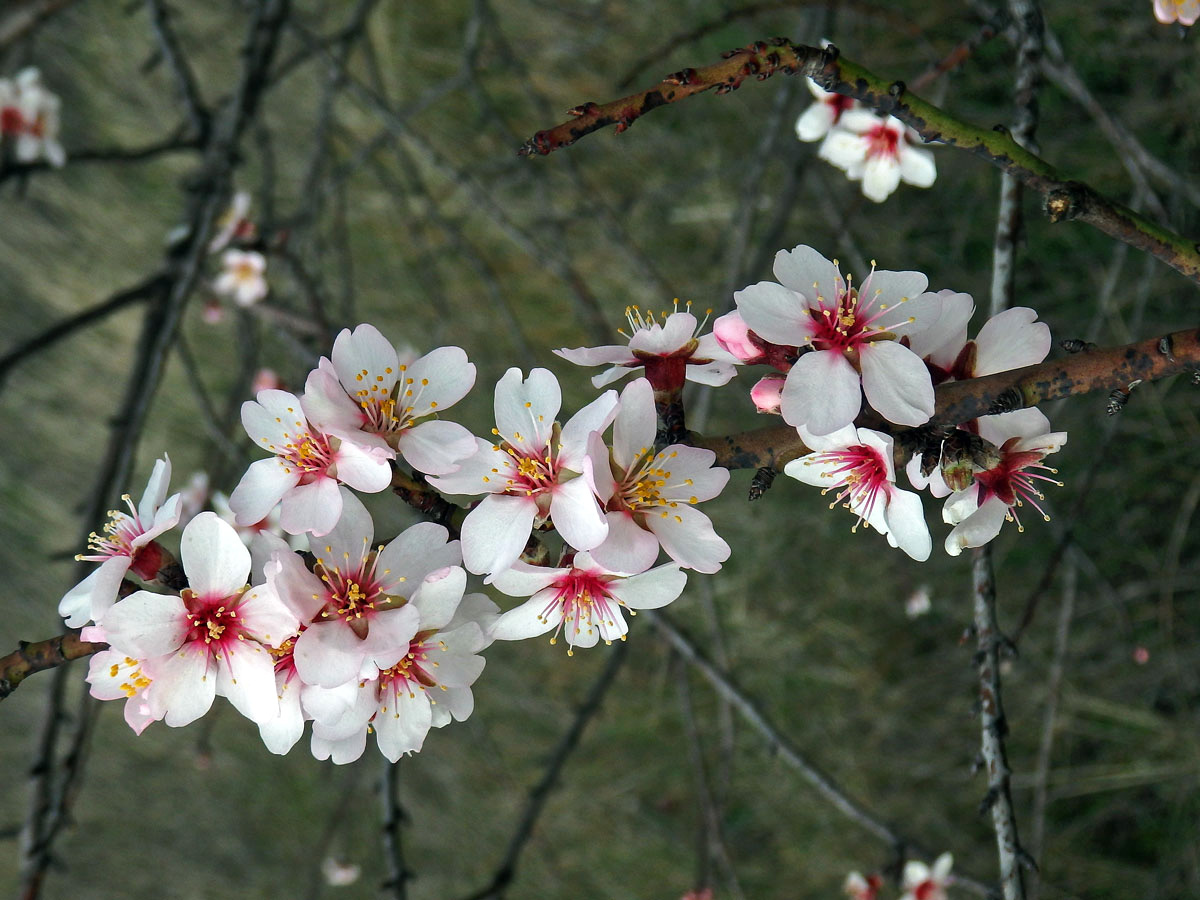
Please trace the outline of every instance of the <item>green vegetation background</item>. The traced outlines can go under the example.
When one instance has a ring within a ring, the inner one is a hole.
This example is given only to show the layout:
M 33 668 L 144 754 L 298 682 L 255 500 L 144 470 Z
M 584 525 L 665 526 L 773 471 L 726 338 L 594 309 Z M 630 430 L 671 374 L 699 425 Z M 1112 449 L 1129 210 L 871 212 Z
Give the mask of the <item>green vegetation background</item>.
M 329 63 L 318 55 L 270 89 L 238 177 L 264 215 L 264 184 L 294 254 L 315 278 L 336 328 L 366 320 L 421 350 L 456 342 L 479 367 L 479 386 L 455 417 L 481 434 L 491 427 L 489 386 L 508 366 L 548 366 L 561 377 L 570 408 L 589 398 L 588 374 L 552 356 L 550 348 L 596 343 L 578 306 L 590 294 L 614 331 L 626 304 L 666 308 L 675 296 L 723 312 L 734 289 L 768 277 L 774 251 L 806 242 L 861 273 L 865 261 L 928 273 L 932 289 L 956 288 L 987 304 L 998 173 L 981 161 L 937 147 L 938 181 L 930 191 L 904 187 L 878 207 L 792 136 L 792 123 L 811 98 L 801 81 L 783 77 L 654 113 L 619 138 L 604 132 L 547 159 L 517 160 L 519 142 L 582 101 L 612 99 L 636 62 L 675 35 L 722 18 L 738 3 L 500 0 L 482 20 L 470 3 L 383 0 L 331 109 L 328 161 L 311 175 Z M 1009 525 L 995 545 L 1002 621 L 1011 628 L 1069 528 L 1079 585 L 1049 771 L 1043 897 L 1200 897 L 1197 508 L 1200 389 L 1180 379 L 1139 389 L 1122 417 L 1107 422 L 1099 394 L 1046 410 L 1071 439 L 1055 460 L 1066 486 L 1050 494 L 1051 523 L 1027 514 L 1024 536 Z M 995 878 L 991 825 L 976 812 L 985 784 L 970 768 L 979 743 L 969 623 L 969 566 L 965 558 L 912 563 L 808 489 L 781 476 L 763 502 L 745 504 L 750 473 L 738 471 L 711 513 L 734 556 L 716 578 L 695 577 L 670 613 L 715 654 L 803 751 L 881 816 L 982 879 Z M 384 879 L 377 788 L 383 764 L 374 747 L 348 768 L 312 760 L 303 741 L 286 759 L 268 755 L 252 726 L 221 701 L 201 724 L 132 736 L 114 703 L 102 709 L 83 782 L 43 895 L 48 898 L 372 897 Z M 641 620 L 633 622 L 629 660 L 569 764 L 521 861 L 511 898 L 677 898 L 694 884 L 699 863 L 696 777 L 680 694 L 684 670 Z M 0 391 L 0 652 L 62 630 L 54 606 L 73 581 L 85 502 L 135 348 L 142 310 L 134 306 L 19 366 Z M 422 753 L 401 765 L 413 898 L 463 897 L 492 877 L 525 796 L 611 648 L 574 655 L 540 640 L 491 647 L 471 720 L 431 734 Z M 0 185 L 0 318 L 5 349 L 153 272 L 181 215 L 194 157 L 181 153 L 142 163 L 80 163 Z M 846 871 L 886 866 L 892 853 L 828 807 L 736 717 L 728 756 L 722 752 L 722 711 L 704 682 L 688 679 L 709 772 L 725 772 L 722 832 L 745 898 L 837 897 Z M 31 62 L 62 97 L 65 147 L 136 146 L 166 135 L 182 117 L 172 91 L 142 6 L 79 1 L 0 57 L 4 76 Z M 1044 11 L 1069 60 L 1106 109 L 1175 170 L 1195 176 L 1200 155 L 1198 38 L 1154 23 L 1149 2 L 1047 3 Z M 1195 325 L 1195 285 L 1078 224 L 1050 225 L 1029 197 L 1016 294 L 1062 337 L 1117 343 Z M 658 56 L 634 81 L 638 85 L 761 37 L 832 38 L 846 55 L 889 77 L 911 80 L 978 30 L 979 18 L 963 3 L 764 4 Z M 170 453 L 178 485 L 207 469 L 227 491 L 252 452 L 236 425 L 225 432 L 198 411 L 197 390 L 173 355 L 128 487 L 137 496 L 155 456 Z M 291 385 L 299 385 L 316 349 L 266 316 L 227 311 L 218 325 L 201 321 L 202 294 L 190 305 L 182 333 L 216 410 L 237 409 L 241 355 L 249 345 Z M 1026 836 L 1063 572 L 1060 568 L 1005 678 L 1017 806 Z M 1086 112 L 1051 84 L 1041 89 L 1040 149 L 1052 163 L 1129 203 L 1134 190 L 1119 157 Z M 0 707 L 0 831 L 11 838 L 25 815 L 26 787 L 52 679 L 35 676 Z M 246 15 L 239 3 L 176 4 L 175 24 L 209 102 L 232 90 Z M 1010 121 L 1013 48 L 997 37 L 927 93 L 963 118 L 984 124 Z M 754 427 L 747 373 L 702 403 L 709 433 Z M 305 317 L 309 300 L 288 266 L 272 260 L 270 306 Z M 350 18 L 351 3 L 297 2 L 295 21 L 328 33 Z M 354 886 L 325 886 L 318 868 L 326 855 L 363 868 Z M 352 84 L 367 84 L 406 116 L 393 133 Z M 1197 235 L 1196 208 L 1162 191 L 1171 224 Z M 412 516 L 385 495 L 369 502 L 387 528 L 404 528 Z M 0 843 L 0 891 L 16 890 L 17 842 Z M 910 621 L 903 601 L 922 585 L 932 593 L 932 612 Z M 86 666 L 74 665 L 67 708 L 74 716 Z M 466 45 L 474 44 L 475 77 L 461 78 Z M 290 29 L 280 60 L 305 47 Z M 738 896 L 719 876 L 716 897 Z

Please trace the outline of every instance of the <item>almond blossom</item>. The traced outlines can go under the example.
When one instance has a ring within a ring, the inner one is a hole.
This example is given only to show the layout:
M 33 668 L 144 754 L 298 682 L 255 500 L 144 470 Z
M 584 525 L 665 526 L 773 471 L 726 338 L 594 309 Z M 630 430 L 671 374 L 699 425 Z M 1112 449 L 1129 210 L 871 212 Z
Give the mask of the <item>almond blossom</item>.
M 230 297 L 239 305 L 245 307 L 251 306 L 263 299 L 270 290 L 265 278 L 266 260 L 262 254 L 256 251 L 245 251 L 230 249 L 224 252 L 221 261 L 223 271 L 213 284 L 214 293 Z
M 951 853 L 943 853 L 935 861 L 932 869 L 923 862 L 911 860 L 906 863 L 903 871 L 902 884 L 904 892 L 899 900 L 946 900 L 946 888 L 953 880 L 950 875 L 953 859 Z
M 781 403 L 782 416 L 790 424 L 803 426 L 813 434 L 829 434 L 853 422 L 859 414 L 864 393 L 869 405 L 892 423 L 916 426 L 928 421 L 934 410 L 934 392 L 930 375 L 922 359 L 899 340 L 929 327 L 940 316 L 941 300 L 933 293 L 924 293 L 928 279 L 919 272 L 872 271 L 857 290 L 841 273 L 836 261 L 831 262 L 810 247 L 803 245 L 776 254 L 773 272 L 781 283 L 760 282 L 734 294 L 740 314 L 754 333 L 775 344 L 806 348 L 788 372 Z
M 837 126 L 824 141 L 817 155 L 844 171 L 851 181 L 862 181 L 863 195 L 875 202 L 882 202 L 895 191 L 901 181 L 917 187 L 929 188 L 936 180 L 936 168 L 931 151 L 916 146 L 920 136 L 898 119 L 891 117 L 882 118 L 864 109 L 852 109 L 842 114 Z
M 851 110 L 860 108 L 858 102 L 852 97 L 824 90 L 811 79 L 806 79 L 806 84 L 817 102 L 808 107 L 795 122 L 795 129 L 798 139 L 805 142 L 813 142 L 824 139 L 841 121 L 843 114 Z
M 65 165 L 66 155 L 58 139 L 60 124 L 60 99 L 44 87 L 38 68 L 31 67 L 20 70 L 14 81 L 0 80 L 0 133 L 15 139 L 14 155 L 19 162 L 30 163 L 43 156 L 51 166 L 58 167 Z
M 558 568 L 538 567 L 519 562 L 495 578 L 495 587 L 510 596 L 531 597 L 524 604 L 500 615 L 489 633 L 493 639 L 517 640 L 539 636 L 553 629 L 552 645 L 565 628 L 569 656 L 576 647 L 590 648 L 602 639 L 607 643 L 617 639 L 625 640 L 628 628 L 621 612 L 622 607 L 632 610 L 660 608 L 676 600 L 686 586 L 686 575 L 675 562 L 629 577 L 598 564 L 588 552 L 579 552 L 568 566 Z
M 967 340 L 967 323 L 974 310 L 974 303 L 969 294 L 943 290 L 936 294 L 942 303 L 942 315 L 926 330 L 912 334 L 906 341 L 912 351 L 922 357 L 930 368 L 935 384 L 985 376 L 1041 363 L 1048 354 L 1052 344 L 1051 331 L 1046 323 L 1037 321 L 1037 311 L 1027 307 L 1011 307 L 988 319 L 973 340 Z
M 831 509 L 841 504 L 859 518 L 852 531 L 863 523 L 887 536 L 890 545 L 899 548 L 916 561 L 925 561 L 931 553 L 932 543 L 919 495 L 896 487 L 893 457 L 894 445 L 890 436 L 865 428 L 846 427 L 830 435 L 818 436 L 801 431 L 801 438 L 814 452 L 785 464 L 784 473 L 802 482 L 822 488 L 822 494 L 837 490 Z
M 1153 7 L 1155 17 L 1160 23 L 1167 24 L 1177 21 L 1183 26 L 1190 26 L 1200 19 L 1200 0 L 1154 0 Z
M 956 557 L 965 548 L 982 546 L 998 535 L 1005 521 L 1016 521 L 1019 532 L 1024 530 L 1017 510 L 1028 502 L 1047 522 L 1050 518 L 1040 504 L 1044 499 L 1038 483 L 1048 483 L 1061 486 L 1061 482 L 1043 473 L 1056 474 L 1056 470 L 1042 464 L 1044 457 L 1059 450 L 1068 441 L 1066 432 L 1051 433 L 1049 420 L 1038 409 L 1024 409 L 1000 415 L 987 416 L 977 420 L 979 435 L 999 448 L 1001 461 L 996 467 L 976 474 L 970 487 L 950 495 L 943 509 L 943 519 L 954 526 L 944 545 L 947 553 Z
M 537 367 L 524 379 L 520 369 L 510 368 L 495 387 L 496 445 L 476 438 L 478 451 L 464 462 L 458 472 L 429 479 L 436 488 L 450 494 L 486 494 L 464 519 L 461 531 L 464 564 L 471 573 L 493 575 L 511 566 L 523 552 L 535 525 L 550 521 L 566 542 L 576 549 L 589 550 L 604 542 L 609 528 L 588 479 L 581 476 L 591 432 L 604 432 L 616 414 L 617 396 L 611 389 L 589 404 L 560 427 L 556 420 L 561 404 L 561 391 L 553 373 Z
M 731 553 L 728 544 L 716 534 L 708 517 L 693 506 L 717 496 L 729 481 L 728 470 L 714 466 L 714 452 L 677 443 L 656 452 L 653 445 L 657 426 L 653 390 L 648 380 L 639 378 L 624 388 L 614 423 L 612 452 L 597 432 L 590 435 L 585 470 L 605 510 L 607 537 L 590 552 L 593 560 L 612 571 L 630 574 L 644 571 L 656 561 L 660 545 L 679 565 L 706 573 L 717 572 Z
M 252 463 L 228 500 L 240 526 L 248 526 L 266 519 L 275 505 L 282 501 L 280 524 L 289 535 L 310 532 L 317 536 L 329 533 L 342 513 L 342 496 L 338 489 L 339 482 L 366 493 L 380 492 L 390 486 L 393 451 L 377 436 L 361 431 L 358 408 L 344 395 L 331 399 L 316 381 L 328 377 L 319 371 L 311 372 L 302 398 L 283 390 L 260 391 L 256 401 L 244 402 L 241 413 L 243 426 L 251 438 L 275 456 Z
M 145 581 L 154 580 L 169 557 L 155 539 L 177 525 L 182 514 L 182 499 L 179 492 L 166 499 L 171 470 L 169 458 L 165 455 L 156 461 L 140 501 L 135 508 L 129 494 L 121 496 L 129 511 L 111 510 L 102 534 L 92 533 L 88 541 L 91 553 L 77 555 L 76 560 L 100 562 L 100 566 L 64 595 L 57 608 L 69 627 L 78 627 L 90 620 L 99 624 L 116 599 L 121 583 L 129 572 Z
M 178 596 L 139 591 L 116 603 L 105 617 L 104 632 L 112 648 L 147 667 L 152 676 L 151 688 L 146 694 L 150 714 L 172 726 L 183 726 L 206 714 L 217 694 L 227 697 L 241 713 L 255 722 L 269 719 L 278 714 L 271 649 L 297 632 L 297 618 L 268 592 L 247 586 L 251 556 L 231 526 L 207 511 L 194 518 L 183 531 L 180 555 L 189 586 Z
M 91 685 L 90 694 L 98 700 L 112 700 L 125 699 L 124 716 L 126 722 L 136 734 L 141 734 L 149 724 L 162 718 L 162 713 L 155 713 L 150 704 L 148 693 L 153 681 L 149 675 L 145 664 L 117 650 L 107 649 L 94 654 L 89 661 L 89 672 L 86 680 Z M 92 634 L 91 639 L 105 640 L 101 636 Z
M 876 873 L 864 877 L 859 871 L 852 871 L 847 876 L 843 885 L 843 893 L 851 900 L 876 900 L 883 883 L 882 877 Z
M 462 349 L 452 346 L 439 348 L 413 361 L 402 361 L 396 349 L 374 326 L 363 323 L 352 331 L 345 329 L 336 338 L 332 352 L 332 367 L 338 384 L 359 408 L 361 428 L 380 436 L 416 470 L 433 476 L 457 471 L 459 461 L 475 452 L 475 441 L 469 430 L 457 423 L 435 418 L 466 396 L 475 383 L 476 369 Z
M 606 364 L 612 367 L 592 378 L 593 385 L 599 388 L 616 381 L 632 371 L 644 368 L 646 376 L 657 390 L 671 390 L 681 388 L 685 380 L 712 386 L 724 385 L 736 374 L 735 365 L 740 361 L 723 348 L 712 333 L 699 335 L 707 320 L 699 322 L 690 311 L 678 312 L 676 299 L 676 310 L 657 317 L 652 311 L 645 314 L 636 306 L 627 307 L 625 312 L 631 333 L 620 332 L 628 341 L 627 345 L 608 345 L 594 348 L 558 349 L 555 354 L 577 365 L 590 366 Z

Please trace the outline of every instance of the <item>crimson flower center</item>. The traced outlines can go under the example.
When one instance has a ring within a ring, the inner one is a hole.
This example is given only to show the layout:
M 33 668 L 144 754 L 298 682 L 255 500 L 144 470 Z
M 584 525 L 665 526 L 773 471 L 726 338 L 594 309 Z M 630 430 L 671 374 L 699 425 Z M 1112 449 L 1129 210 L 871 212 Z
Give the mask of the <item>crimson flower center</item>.
M 897 158 L 900 135 L 896 129 L 890 127 L 885 123 L 873 127 L 864 134 L 868 141 L 867 157 Z
M 835 484 L 822 490 L 823 495 L 837 488 L 841 488 L 830 505 L 831 509 L 841 505 L 857 514 L 858 520 L 852 530 L 870 519 L 877 501 L 886 505 L 891 489 L 887 463 L 879 451 L 873 447 L 865 445 L 854 445 L 846 448 L 816 454 L 805 464 L 828 464 L 832 466 L 821 477 L 836 480 Z
M 244 589 L 230 596 L 199 596 L 186 588 L 181 595 L 187 611 L 190 625 L 185 643 L 202 642 L 218 650 L 227 648 L 243 640 L 245 632 L 238 615 Z

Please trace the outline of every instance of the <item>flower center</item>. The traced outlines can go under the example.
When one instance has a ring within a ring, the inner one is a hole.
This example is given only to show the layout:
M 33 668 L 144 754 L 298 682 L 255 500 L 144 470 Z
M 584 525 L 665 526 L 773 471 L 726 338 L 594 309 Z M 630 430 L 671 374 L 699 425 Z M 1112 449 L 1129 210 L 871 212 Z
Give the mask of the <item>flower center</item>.
M 869 526 L 869 520 L 877 502 L 881 499 L 885 505 L 891 489 L 886 462 L 877 449 L 866 445 L 854 445 L 847 448 L 817 453 L 805 460 L 805 465 L 818 464 L 832 464 L 833 468 L 822 473 L 821 478 L 837 479 L 834 484 L 822 490 L 823 495 L 837 488 L 841 488 L 830 505 L 830 510 L 840 505 L 855 513 L 858 519 L 851 531 L 856 532 L 859 525 Z
M 833 350 L 854 357 L 862 346 L 873 341 L 895 339 L 891 329 L 913 321 L 912 317 L 901 318 L 882 325 L 879 320 L 892 311 L 893 307 L 883 303 L 876 305 L 879 290 L 865 298 L 853 287 L 851 278 L 842 279 L 839 273 L 833 301 L 818 294 L 815 307 L 810 307 L 809 313 L 814 322 L 814 334 L 805 341 L 815 350 Z M 900 303 L 908 301 L 902 297 Z
M 398 693 L 403 691 L 414 697 L 416 691 L 422 691 L 439 685 L 437 680 L 429 671 L 437 667 L 438 663 L 430 658 L 433 654 L 446 651 L 447 647 L 443 641 L 432 639 L 435 632 L 419 632 L 410 643 L 409 651 L 404 657 L 389 669 L 381 671 L 379 676 L 380 690 L 393 689 Z
M 244 640 L 244 630 L 238 620 L 238 611 L 245 588 L 233 595 L 222 597 L 211 596 L 201 597 L 186 588 L 181 595 L 188 613 L 190 628 L 185 643 L 202 642 L 207 645 L 217 644 L 217 650 Z
M 109 671 L 109 676 L 114 679 L 121 673 L 122 669 L 126 670 L 125 680 L 118 686 L 127 697 L 132 697 L 148 688 L 152 684 L 152 679 L 145 675 L 140 668 L 140 660 L 129 657 L 125 657 L 121 662 L 112 664 Z
M 103 535 L 92 531 L 88 538 L 88 547 L 95 552 L 88 554 L 79 554 L 74 558 L 78 561 L 92 561 L 101 562 L 113 556 L 134 556 L 135 549 L 132 545 L 134 540 L 142 535 L 147 530 L 140 521 L 137 510 L 129 494 L 124 494 L 121 498 L 129 508 L 129 514 L 119 510 L 108 510 L 109 521 L 102 528 Z
M 868 142 L 867 157 L 898 158 L 898 147 L 901 135 L 894 127 L 890 127 L 887 123 L 882 123 L 868 130 L 864 135 Z
M 1009 508 L 1005 519 L 1016 522 L 1019 533 L 1024 530 L 1016 509 L 1027 503 L 1039 512 L 1046 522 L 1051 519 L 1039 503 L 1046 498 L 1038 486 L 1038 482 L 1046 482 L 1062 487 L 1062 482 L 1034 470 L 1057 474 L 1057 470 L 1040 463 L 1045 454 L 1040 451 L 1013 451 L 1008 448 L 1020 439 L 1012 438 L 1001 448 L 1004 455 L 1001 464 L 995 468 L 975 475 L 975 480 L 981 486 L 978 501 L 981 505 L 992 496 L 998 496 Z
M 555 644 L 561 631 L 567 629 L 568 655 L 573 655 L 573 646 L 578 635 L 592 630 L 594 620 L 612 626 L 619 615 L 618 608 L 621 604 L 612 596 L 607 587 L 614 577 L 572 568 L 570 572 L 553 584 L 554 593 L 539 617 L 544 623 L 562 616 L 550 643 Z

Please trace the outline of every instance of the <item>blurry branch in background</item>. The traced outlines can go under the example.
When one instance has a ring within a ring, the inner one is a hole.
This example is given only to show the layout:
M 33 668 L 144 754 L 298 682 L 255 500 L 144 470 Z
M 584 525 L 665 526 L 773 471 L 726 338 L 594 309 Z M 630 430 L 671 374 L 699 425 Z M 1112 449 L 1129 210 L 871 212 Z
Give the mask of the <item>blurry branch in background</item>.
M 517 152 L 523 156 L 544 155 L 571 145 L 584 136 L 611 125 L 620 134 L 646 113 L 714 88 L 720 94 L 731 92 L 751 78 L 760 82 L 777 73 L 798 74 L 812 78 L 821 88 L 852 97 L 880 112 L 898 118 L 918 132 L 926 141 L 945 143 L 969 151 L 988 160 L 1046 198 L 1046 210 L 1052 222 L 1074 219 L 1086 222 L 1107 235 L 1153 255 L 1200 285 L 1200 252 L 1195 243 L 1106 198 L 1084 183 L 1069 179 L 1014 140 L 1007 129 L 985 129 L 964 122 L 907 91 L 903 81 L 885 81 L 854 62 L 840 58 L 837 47 L 823 49 L 795 44 L 780 37 L 726 53 L 723 61 L 699 68 L 686 68 L 672 74 L 650 89 L 602 104 L 587 102 L 569 110 L 572 120 L 536 133 Z
M 401 760 L 393 763 L 385 759 L 383 763 L 384 770 L 380 791 L 383 823 L 381 832 L 384 848 L 385 864 L 388 876 L 383 888 L 396 900 L 407 900 L 407 883 L 414 873 L 408 868 L 403 851 L 402 828 L 409 819 L 400 802 L 401 770 Z
M 23 37 L 48 17 L 70 5 L 75 0 L 10 0 L 0 15 L 0 50 Z
M 526 845 L 532 838 L 538 820 L 570 756 L 577 748 L 587 725 L 598 713 L 602 702 L 627 656 L 628 642 L 620 641 L 615 644 L 603 669 L 579 707 L 573 720 L 549 758 L 542 776 L 529 792 L 524 808 L 511 837 L 502 861 L 488 885 L 468 896 L 465 900 L 499 900 L 505 896 L 515 877 L 520 856 Z

